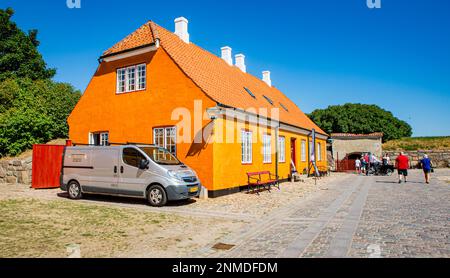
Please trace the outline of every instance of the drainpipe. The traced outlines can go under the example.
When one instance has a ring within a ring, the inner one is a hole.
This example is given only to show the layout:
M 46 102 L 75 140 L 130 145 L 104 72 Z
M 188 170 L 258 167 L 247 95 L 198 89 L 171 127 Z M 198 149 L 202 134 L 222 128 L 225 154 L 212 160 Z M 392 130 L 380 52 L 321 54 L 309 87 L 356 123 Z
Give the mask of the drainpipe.
M 278 180 L 279 166 L 279 155 L 278 157 L 279 151 L 279 129 L 280 125 L 279 122 L 277 127 L 275 127 L 275 146 L 276 144 L 275 153 L 275 172 L 276 177 Z

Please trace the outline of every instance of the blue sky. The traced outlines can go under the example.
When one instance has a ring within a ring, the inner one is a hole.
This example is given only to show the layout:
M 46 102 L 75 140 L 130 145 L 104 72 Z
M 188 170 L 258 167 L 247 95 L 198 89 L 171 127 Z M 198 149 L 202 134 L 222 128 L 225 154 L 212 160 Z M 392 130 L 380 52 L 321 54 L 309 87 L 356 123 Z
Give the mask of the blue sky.
M 12 7 L 16 12 L 14 19 L 23 30 L 39 29 L 40 50 L 50 67 L 57 68 L 56 80 L 71 83 L 83 92 L 97 66 L 97 59 L 102 52 L 150 19 L 170 30 L 174 29 L 173 19 L 180 16 L 188 17 L 191 41 L 219 56 L 222 45 L 232 46 L 234 55 L 240 52 L 246 55 L 247 71 L 259 77 L 262 70 L 271 70 L 273 84 L 282 90 L 305 112 L 331 105 L 352 102 L 375 104 L 393 112 L 396 116 L 412 124 L 414 136 L 450 135 L 450 0 L 382 0 L 382 9 L 367 9 L 366 0 L 233 1 L 211 1 L 81 0 L 81 9 L 67 9 L 66 0 L 1 0 L 0 8 Z

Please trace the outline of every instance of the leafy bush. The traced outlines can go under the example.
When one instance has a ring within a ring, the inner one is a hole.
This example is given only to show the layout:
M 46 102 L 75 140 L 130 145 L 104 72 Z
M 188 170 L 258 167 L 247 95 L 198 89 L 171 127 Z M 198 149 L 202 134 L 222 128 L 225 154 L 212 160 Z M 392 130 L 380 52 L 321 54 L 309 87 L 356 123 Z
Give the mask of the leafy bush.
M 351 104 L 349 103 L 344 105 L 330 106 L 325 109 L 319 109 L 312 112 L 309 116 L 318 126 L 328 133 L 349 133 L 364 134 L 376 132 L 384 132 L 383 142 L 384 141 L 405 137 L 410 137 L 412 134 L 412 129 L 409 124 L 393 116 L 391 112 L 385 110 L 376 105 L 358 104 Z
M 16 155 L 27 149 L 31 148 L 33 144 L 44 143 L 52 139 L 68 137 L 68 128 L 66 120 L 68 116 L 77 102 L 81 94 L 68 84 L 60 83 L 56 83 L 50 80 L 41 80 L 33 81 L 29 79 L 11 79 L 0 83 L 0 99 L 4 99 L 7 101 L 0 103 L 0 111 L 6 111 L 0 114 L 0 156 L 9 155 Z
M 66 119 L 80 97 L 80 93 L 74 89 L 71 85 L 63 83 L 57 83 L 50 80 L 55 74 L 55 69 L 49 69 L 38 50 L 37 30 L 31 30 L 27 34 L 18 28 L 11 18 L 15 12 L 10 8 L 0 10 L 0 157 L 6 155 L 16 155 L 29 148 L 35 143 L 44 143 L 52 139 L 63 137 L 67 137 L 68 129 Z

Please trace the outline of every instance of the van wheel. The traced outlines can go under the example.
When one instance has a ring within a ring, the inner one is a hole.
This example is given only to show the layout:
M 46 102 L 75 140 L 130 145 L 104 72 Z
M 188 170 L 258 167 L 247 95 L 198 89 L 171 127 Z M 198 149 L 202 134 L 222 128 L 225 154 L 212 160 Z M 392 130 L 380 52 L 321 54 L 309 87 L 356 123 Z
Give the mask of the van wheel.
M 164 189 L 159 185 L 152 185 L 149 189 L 147 195 L 148 202 L 149 202 L 151 206 L 157 207 L 161 207 L 165 205 L 167 202 L 167 197 Z
M 70 199 L 75 199 L 73 200 L 80 199 L 81 199 L 82 195 L 81 187 L 78 182 L 74 181 L 71 181 L 68 185 L 68 194 Z

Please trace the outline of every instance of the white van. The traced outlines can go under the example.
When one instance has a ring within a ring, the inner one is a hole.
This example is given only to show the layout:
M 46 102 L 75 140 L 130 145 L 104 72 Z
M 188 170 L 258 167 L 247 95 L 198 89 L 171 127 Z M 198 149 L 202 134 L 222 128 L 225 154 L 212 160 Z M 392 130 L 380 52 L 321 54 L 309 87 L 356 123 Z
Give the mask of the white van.
M 201 186 L 200 182 L 195 172 L 182 163 L 166 149 L 151 145 L 123 145 L 121 146 L 84 146 L 66 147 L 63 161 L 61 185 L 61 189 L 68 192 L 70 199 L 80 199 L 83 193 L 113 195 L 147 199 L 152 206 L 164 206 L 168 201 L 188 199 L 199 195 Z

